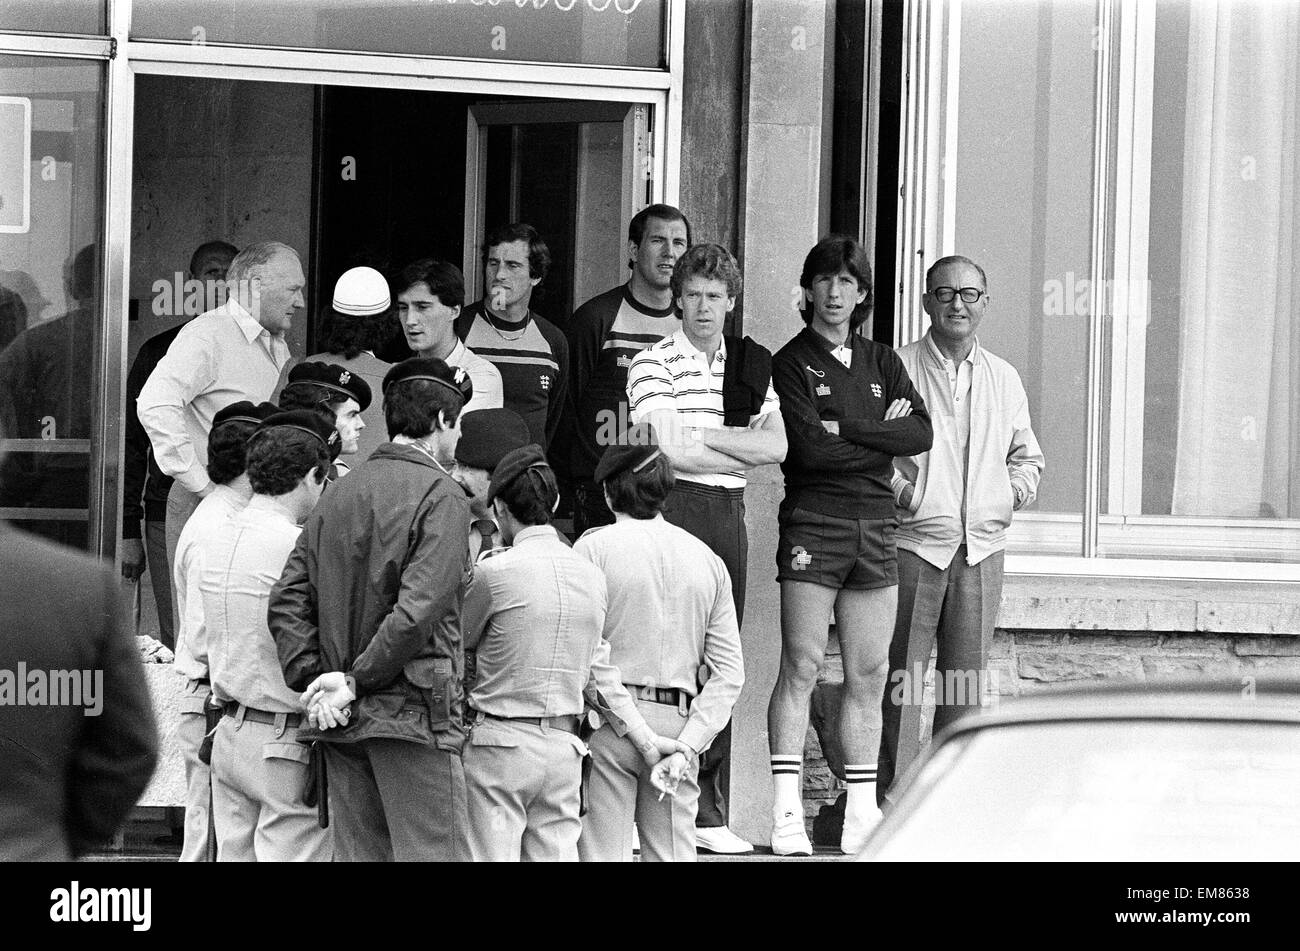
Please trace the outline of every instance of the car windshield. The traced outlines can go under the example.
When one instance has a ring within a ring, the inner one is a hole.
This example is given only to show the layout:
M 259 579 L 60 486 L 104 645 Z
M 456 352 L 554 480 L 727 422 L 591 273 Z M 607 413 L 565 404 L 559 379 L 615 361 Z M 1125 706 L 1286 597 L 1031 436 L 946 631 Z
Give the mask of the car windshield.
M 898 808 L 897 824 L 888 822 L 868 851 L 871 858 L 913 860 L 1103 859 L 1108 860 L 1266 858 L 1295 860 L 1300 853 L 1300 726 L 1251 722 L 1160 721 L 1105 721 L 1012 725 L 980 730 L 947 745 L 924 767 Z

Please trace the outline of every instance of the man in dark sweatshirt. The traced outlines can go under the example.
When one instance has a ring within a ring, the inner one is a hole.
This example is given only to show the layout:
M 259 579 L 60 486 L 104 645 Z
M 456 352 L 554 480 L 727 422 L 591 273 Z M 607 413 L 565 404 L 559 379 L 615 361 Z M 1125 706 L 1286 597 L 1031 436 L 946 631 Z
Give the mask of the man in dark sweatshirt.
M 930 418 L 901 361 L 891 349 L 855 333 L 870 311 L 873 289 L 866 251 L 853 237 L 828 235 L 806 256 L 800 281 L 806 299 L 802 315 L 808 326 L 774 356 L 773 381 L 780 400 L 789 445 L 783 468 L 787 492 L 779 511 L 778 578 L 781 587 L 782 653 L 780 670 L 769 708 L 769 731 L 775 791 L 771 847 L 776 855 L 812 854 L 803 819 L 800 773 L 811 695 L 824 660 L 832 609 L 843 658 L 844 690 L 840 719 L 848 794 L 841 850 L 855 853 L 880 816 L 875 803 L 875 750 L 868 744 L 868 731 L 877 721 L 888 668 L 888 653 L 897 606 L 896 512 L 891 483 L 893 458 L 928 451 L 933 437 Z

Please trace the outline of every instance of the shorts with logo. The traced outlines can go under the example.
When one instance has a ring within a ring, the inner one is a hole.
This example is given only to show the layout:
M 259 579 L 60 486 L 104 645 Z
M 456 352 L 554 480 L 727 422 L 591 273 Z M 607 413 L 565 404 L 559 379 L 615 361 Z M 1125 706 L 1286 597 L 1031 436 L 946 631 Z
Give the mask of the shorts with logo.
M 794 508 L 780 511 L 777 553 L 778 581 L 805 581 L 836 589 L 864 590 L 898 585 L 895 533 L 899 522 L 896 516 L 868 519 L 845 518 Z

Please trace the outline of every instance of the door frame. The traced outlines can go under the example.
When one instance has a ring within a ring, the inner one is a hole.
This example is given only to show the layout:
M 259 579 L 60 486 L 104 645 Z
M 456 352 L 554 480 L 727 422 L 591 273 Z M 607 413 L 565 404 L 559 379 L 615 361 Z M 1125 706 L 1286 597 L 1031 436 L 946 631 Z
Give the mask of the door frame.
M 479 242 L 486 229 L 487 147 L 489 130 L 492 126 L 560 123 L 623 122 L 623 158 L 621 222 L 626 223 L 642 207 L 657 200 L 649 129 L 650 111 L 645 103 L 570 100 L 545 103 L 527 102 L 480 102 L 469 107 L 467 116 L 463 264 L 462 269 L 468 296 L 477 297 L 483 271 Z

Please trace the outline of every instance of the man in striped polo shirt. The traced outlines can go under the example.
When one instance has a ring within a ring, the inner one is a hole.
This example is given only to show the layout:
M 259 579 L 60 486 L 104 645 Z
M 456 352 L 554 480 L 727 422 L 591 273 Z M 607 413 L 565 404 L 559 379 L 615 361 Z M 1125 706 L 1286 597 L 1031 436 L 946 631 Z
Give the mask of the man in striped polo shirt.
M 455 323 L 456 336 L 473 352 L 494 365 L 501 374 L 505 407 L 523 417 L 528 426 L 532 441 L 547 451 L 559 425 L 566 394 L 569 369 L 568 344 L 561 330 L 530 309 L 533 290 L 545 278 L 551 259 L 547 245 L 536 230 L 526 223 L 501 225 L 489 232 L 484 242 L 485 298 L 464 307 Z
M 571 362 L 570 393 L 573 409 L 571 442 L 566 446 L 574 495 L 574 530 L 579 535 L 590 528 L 613 523 L 615 517 L 605 504 L 602 487 L 594 482 L 594 472 L 604 450 L 628 427 L 626 395 L 629 368 L 635 355 L 677 329 L 670 283 L 675 264 L 691 243 L 690 223 L 680 210 L 667 204 L 653 204 L 634 215 L 628 229 L 629 281 L 589 300 L 574 313 L 567 331 Z
M 718 244 L 701 244 L 690 248 L 675 264 L 670 287 L 680 312 L 681 328 L 634 357 L 628 376 L 629 413 L 633 422 L 648 421 L 660 435 L 661 447 L 672 464 L 676 481 L 663 510 L 664 517 L 706 543 L 723 561 L 730 575 L 738 623 L 743 622 L 748 548 L 744 511 L 745 470 L 785 459 L 786 438 L 777 395 L 771 385 L 771 353 L 749 338 L 724 337 L 724 323 L 741 289 L 741 275 L 734 257 Z M 701 759 L 697 846 L 706 851 L 736 853 L 753 849 L 727 828 L 730 732 L 729 723 Z

